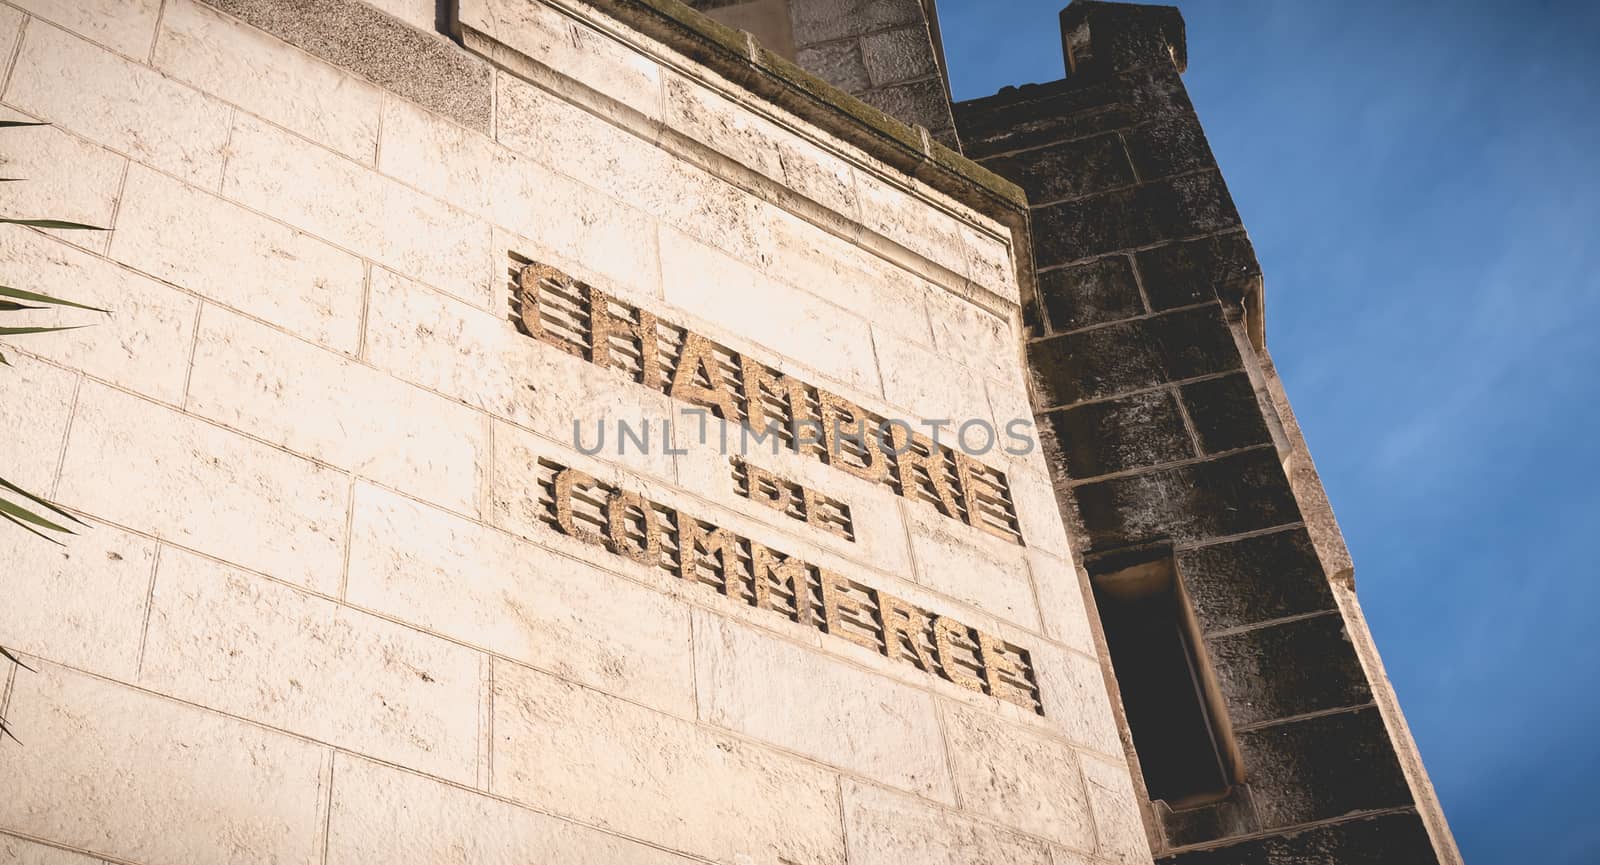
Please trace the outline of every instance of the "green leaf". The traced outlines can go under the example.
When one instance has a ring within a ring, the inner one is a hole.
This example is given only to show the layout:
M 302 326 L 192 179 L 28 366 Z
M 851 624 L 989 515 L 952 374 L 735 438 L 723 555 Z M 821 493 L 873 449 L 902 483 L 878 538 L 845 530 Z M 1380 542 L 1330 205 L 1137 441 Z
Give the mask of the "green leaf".
M 53 297 L 46 295 L 0 285 L 0 297 L 6 297 L 21 301 L 29 301 L 82 309 L 110 314 L 110 310 L 86 305 Z
M 0 352 L 0 365 L 9 366 L 13 366 L 6 357 L 3 352 Z
M 75 533 L 70 529 L 45 518 L 11 502 L 0 499 L 0 513 L 10 517 L 14 520 L 21 520 L 52 531 L 68 534 Z
M 110 230 L 102 227 L 56 219 L 8 218 L 0 217 L 0 223 L 21 225 L 42 228 L 73 230 L 82 230 L 105 231 Z
M 43 309 L 46 307 L 34 305 L 28 305 L 7 301 L 0 301 L 0 311 L 4 311 L 13 312 L 18 311 Z
M 0 336 L 24 335 L 64 331 L 78 329 L 85 325 L 76 326 L 39 326 L 17 327 L 0 327 Z
M 0 128 L 29 127 L 51 125 L 46 122 L 18 121 L 10 120 L 0 120 Z
M 61 542 L 54 538 L 44 534 L 30 525 L 15 518 L 3 512 L 0 512 L 0 519 L 3 519 L 46 541 L 61 546 L 65 545 Z
M 81 525 L 87 526 L 87 524 L 57 506 L 26 491 L 0 477 L 0 487 L 22 496 L 30 501 L 47 509 L 56 515 Z

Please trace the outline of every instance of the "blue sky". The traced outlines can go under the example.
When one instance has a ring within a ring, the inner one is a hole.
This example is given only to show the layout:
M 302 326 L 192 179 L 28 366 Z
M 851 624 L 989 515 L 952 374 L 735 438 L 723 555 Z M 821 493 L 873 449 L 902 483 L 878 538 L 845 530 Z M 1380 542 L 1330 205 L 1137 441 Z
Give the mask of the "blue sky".
M 1595 536 L 1600 535 L 1600 384 L 1600 62 L 1600 3 L 1362 0 L 1195 0 L 1180 3 L 1188 25 L 1189 71 L 1184 77 L 1266 273 L 1268 340 L 1356 560 L 1357 589 L 1465 857 L 1473 865 L 1587 865 L 1600 861 L 1600 824 L 1592 814 L 1594 774 L 1600 767 L 1600 638 Z M 1062 72 L 1057 14 L 1064 0 L 939 0 L 944 38 L 957 99 L 988 95 L 1005 85 L 1059 78 Z

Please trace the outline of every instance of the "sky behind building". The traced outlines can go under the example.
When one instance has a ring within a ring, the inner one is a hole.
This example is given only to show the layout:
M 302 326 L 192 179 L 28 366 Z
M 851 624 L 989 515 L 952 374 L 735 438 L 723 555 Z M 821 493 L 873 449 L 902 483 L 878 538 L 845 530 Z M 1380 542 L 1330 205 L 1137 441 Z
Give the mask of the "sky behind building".
M 1357 586 L 1380 649 L 1467 861 L 1479 865 L 1587 865 L 1600 856 L 1600 827 L 1590 815 L 1592 772 L 1600 764 L 1597 605 L 1600 593 L 1592 539 L 1600 528 L 1600 451 L 1597 447 L 1600 296 L 1600 82 L 1591 51 L 1600 38 L 1600 5 L 1588 3 L 1196 0 L 1179 4 L 1187 20 L 1190 67 L 1185 80 L 1266 274 L 1268 341 L 1355 558 Z M 1057 14 L 1065 0 L 939 0 L 941 21 L 956 99 L 989 95 L 1005 85 L 1052 80 L 1063 74 Z

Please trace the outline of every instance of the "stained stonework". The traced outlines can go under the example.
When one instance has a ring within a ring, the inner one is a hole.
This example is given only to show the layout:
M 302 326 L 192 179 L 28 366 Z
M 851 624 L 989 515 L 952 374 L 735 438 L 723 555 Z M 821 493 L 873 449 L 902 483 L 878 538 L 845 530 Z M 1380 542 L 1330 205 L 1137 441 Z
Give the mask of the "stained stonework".
M 1064 516 L 1095 593 L 1130 574 L 1172 573 L 1179 625 L 1194 644 L 1191 657 L 1225 778 L 1209 799 L 1153 802 L 1144 782 L 1168 784 L 1167 751 L 1141 740 L 1139 722 L 1124 739 L 1139 785 L 1148 833 L 1159 861 L 1175 863 L 1456 863 L 1460 860 L 1354 601 L 1347 555 L 1265 349 L 1262 274 L 1180 78 L 1187 60 L 1182 17 L 1175 8 L 1078 1 L 1061 13 L 1067 77 L 956 105 L 958 127 L 968 155 L 1023 186 L 1031 206 L 1038 298 L 1025 312 L 1034 402 Z M 1113 646 L 1107 678 L 1125 695 L 1144 690 L 1119 664 Z

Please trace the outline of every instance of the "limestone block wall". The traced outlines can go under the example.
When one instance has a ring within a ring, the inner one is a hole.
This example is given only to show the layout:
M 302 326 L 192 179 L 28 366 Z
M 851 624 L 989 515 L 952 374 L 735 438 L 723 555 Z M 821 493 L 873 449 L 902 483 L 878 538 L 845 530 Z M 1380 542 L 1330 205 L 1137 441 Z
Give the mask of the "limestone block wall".
M 0 111 L 51 126 L 4 131 L 5 211 L 104 224 L 106 234 L 14 230 L 0 234 L 0 281 L 113 308 L 82 331 L 5 341 L 16 368 L 0 372 L 0 461 L 12 479 L 54 497 L 93 526 L 61 549 L 15 533 L 0 542 L 0 640 L 37 670 L 6 669 L 0 703 L 22 742 L 0 743 L 0 860 L 60 863 L 884 863 L 1149 863 L 1150 853 L 1043 457 L 988 452 L 957 468 L 963 513 L 976 476 L 999 484 L 1007 537 L 927 495 L 802 453 L 753 451 L 748 463 L 851 513 L 852 538 L 751 498 L 728 457 L 692 438 L 686 393 L 635 378 L 618 353 L 569 353 L 530 325 L 530 264 L 560 272 L 553 285 L 617 315 L 656 315 L 679 367 L 695 334 L 742 387 L 751 369 L 789 376 L 877 418 L 1031 418 L 1022 369 L 1018 239 L 1004 221 L 749 91 L 684 48 L 631 29 L 596 4 L 461 0 L 455 43 L 430 30 L 415 5 L 287 0 L 10 0 L 0 4 Z M 720 582 L 672 573 L 670 549 L 642 562 L 621 524 L 659 510 L 677 518 L 657 526 L 681 557 L 685 514 L 736 536 L 734 559 L 767 548 L 810 563 L 815 610 L 783 612 L 721 565 Z M 572 424 L 671 419 L 670 449 L 579 451 Z M 586 476 L 564 500 L 552 465 Z

